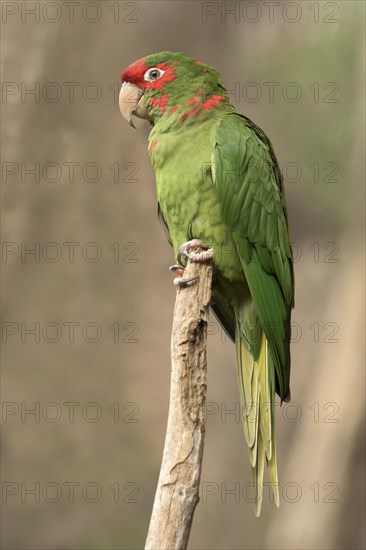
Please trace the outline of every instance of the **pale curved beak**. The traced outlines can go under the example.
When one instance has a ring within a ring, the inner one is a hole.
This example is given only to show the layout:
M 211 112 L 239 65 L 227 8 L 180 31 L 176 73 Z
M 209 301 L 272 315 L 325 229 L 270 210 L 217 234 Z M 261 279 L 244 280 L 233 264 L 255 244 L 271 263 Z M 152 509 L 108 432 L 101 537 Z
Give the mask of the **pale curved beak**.
M 143 119 L 149 120 L 150 118 L 144 103 L 143 92 L 139 87 L 135 85 L 128 82 L 123 82 L 122 85 L 119 96 L 119 106 L 121 114 L 130 125 L 135 129 L 132 119 L 132 115 L 136 116 Z

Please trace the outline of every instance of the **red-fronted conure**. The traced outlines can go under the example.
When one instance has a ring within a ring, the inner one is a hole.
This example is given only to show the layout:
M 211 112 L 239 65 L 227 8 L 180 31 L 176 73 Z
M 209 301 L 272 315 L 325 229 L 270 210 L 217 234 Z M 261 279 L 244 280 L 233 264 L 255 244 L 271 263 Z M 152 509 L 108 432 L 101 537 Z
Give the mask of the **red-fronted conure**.
M 289 400 L 290 354 L 290 318 L 294 300 L 294 285 L 293 266 L 282 177 L 271 143 L 262 130 L 246 117 L 236 112 L 216 70 L 200 61 L 185 57 L 182 53 L 161 52 L 138 60 L 124 70 L 121 78 L 120 109 L 125 119 L 132 125 L 132 115 L 148 120 L 151 126 L 148 149 L 155 172 L 159 214 L 168 232 L 175 258 L 191 257 L 199 261 L 213 256 L 214 280 L 212 309 L 229 335 L 236 344 L 238 376 L 245 436 L 249 449 L 253 480 L 257 488 L 256 516 L 260 514 L 263 486 L 264 462 L 268 463 L 275 501 L 279 505 L 275 433 L 275 391 L 282 400 Z M 195 257 L 196 238 L 207 252 Z

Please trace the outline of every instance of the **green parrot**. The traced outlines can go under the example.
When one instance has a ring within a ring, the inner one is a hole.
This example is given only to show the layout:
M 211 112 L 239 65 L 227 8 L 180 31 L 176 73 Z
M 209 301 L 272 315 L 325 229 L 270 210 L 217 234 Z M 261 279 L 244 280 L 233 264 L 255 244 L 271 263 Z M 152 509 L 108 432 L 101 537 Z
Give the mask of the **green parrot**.
M 177 260 L 184 268 L 183 258 L 201 262 L 211 257 L 214 269 L 213 299 L 211 307 L 224 328 L 236 345 L 237 369 L 244 431 L 249 451 L 255 497 L 255 512 L 258 517 L 261 509 L 265 460 L 268 465 L 275 503 L 279 506 L 279 495 L 275 432 L 275 392 L 283 402 L 290 399 L 290 319 L 294 301 L 294 274 L 282 177 L 271 143 L 262 130 L 246 117 L 237 113 L 216 70 L 198 60 L 186 57 L 181 53 L 162 52 L 139 59 L 122 72 L 119 103 L 122 116 L 133 126 L 132 115 L 148 120 L 151 126 L 148 149 L 155 172 L 159 216 L 167 232 Z M 181 277 L 182 284 L 193 283 Z M 200 244 L 202 252 L 193 252 Z M 183 269 L 173 266 L 182 275 Z

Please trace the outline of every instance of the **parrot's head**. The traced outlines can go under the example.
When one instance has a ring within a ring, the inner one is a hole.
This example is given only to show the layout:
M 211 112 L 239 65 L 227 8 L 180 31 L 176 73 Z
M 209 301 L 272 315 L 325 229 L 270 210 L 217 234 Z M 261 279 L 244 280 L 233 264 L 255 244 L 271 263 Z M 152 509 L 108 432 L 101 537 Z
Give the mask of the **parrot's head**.
M 212 110 L 221 110 L 228 107 L 229 101 L 226 91 L 216 70 L 198 60 L 186 57 L 182 53 L 162 52 L 139 59 L 126 68 L 121 75 L 122 86 L 119 97 L 119 105 L 122 116 L 134 127 L 132 120 L 132 115 L 150 121 L 151 126 L 164 121 L 164 127 L 168 127 L 185 124 L 189 124 L 196 121 L 203 121 L 210 116 Z

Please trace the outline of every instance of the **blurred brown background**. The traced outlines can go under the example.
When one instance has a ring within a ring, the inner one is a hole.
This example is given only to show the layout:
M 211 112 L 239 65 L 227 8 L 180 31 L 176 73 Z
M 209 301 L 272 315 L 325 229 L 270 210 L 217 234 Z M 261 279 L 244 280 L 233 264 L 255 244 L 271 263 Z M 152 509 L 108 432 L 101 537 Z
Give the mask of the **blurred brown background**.
M 211 317 L 209 344 L 208 419 L 200 502 L 195 515 L 190 541 L 191 549 L 329 549 L 364 548 L 364 393 L 363 240 L 364 2 L 117 2 L 2 2 L 2 108 L 3 270 L 2 547 L 8 549 L 134 549 L 143 548 L 159 470 L 168 410 L 170 367 L 170 330 L 175 293 L 168 267 L 174 260 L 156 216 L 154 177 L 147 150 L 148 127 L 141 122 L 135 132 L 121 120 L 116 100 L 119 76 L 123 68 L 139 57 L 161 50 L 183 51 L 218 68 L 238 109 L 259 124 L 272 139 L 285 177 L 291 233 L 296 261 L 296 303 L 293 338 L 292 402 L 277 411 L 281 505 L 278 511 L 265 493 L 261 519 L 257 519 L 245 491 L 251 475 L 240 421 L 233 347 Z

